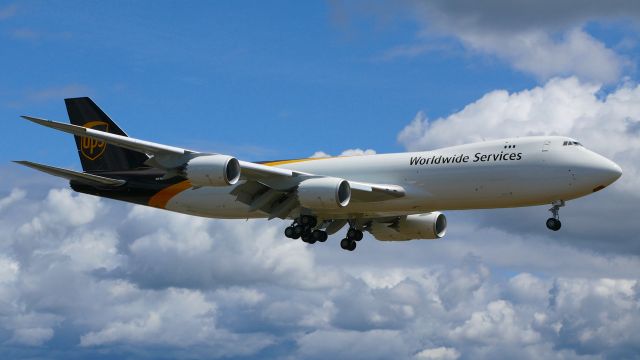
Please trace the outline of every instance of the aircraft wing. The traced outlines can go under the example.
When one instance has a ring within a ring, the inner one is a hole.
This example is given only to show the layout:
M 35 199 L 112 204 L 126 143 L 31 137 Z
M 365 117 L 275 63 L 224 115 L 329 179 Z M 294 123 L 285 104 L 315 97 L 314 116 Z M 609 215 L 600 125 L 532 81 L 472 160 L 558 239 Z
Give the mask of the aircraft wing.
M 259 210 L 269 213 L 271 217 L 285 217 L 299 205 L 296 196 L 296 188 L 302 181 L 312 178 L 318 178 L 323 176 L 245 161 L 239 161 L 241 169 L 241 179 L 247 181 L 234 190 L 238 200 L 250 204 L 252 209 Z M 25 119 L 38 124 L 78 136 L 96 139 L 117 146 L 150 155 L 147 165 L 165 170 L 169 174 L 178 174 L 175 170 L 185 165 L 190 160 L 201 155 L 214 155 L 214 153 L 205 153 L 142 140 L 75 125 L 28 116 L 21 116 Z M 371 202 L 388 200 L 404 196 L 405 192 L 401 186 L 390 184 L 378 184 L 353 181 L 346 179 L 351 187 L 353 201 L 360 202 Z M 91 181 L 100 183 L 108 180 L 97 179 L 95 175 L 83 173 L 71 173 L 67 170 L 49 167 L 32 163 L 22 162 L 20 163 L 57 176 L 81 178 L 86 182 Z

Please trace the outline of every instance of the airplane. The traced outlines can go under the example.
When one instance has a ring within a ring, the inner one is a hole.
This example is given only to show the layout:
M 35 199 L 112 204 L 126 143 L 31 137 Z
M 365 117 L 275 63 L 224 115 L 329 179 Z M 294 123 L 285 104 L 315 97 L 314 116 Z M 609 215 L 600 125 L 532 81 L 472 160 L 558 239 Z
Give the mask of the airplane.
M 22 117 L 37 124 L 74 135 L 83 173 L 24 160 L 16 163 L 69 180 L 71 188 L 78 192 L 203 217 L 233 219 L 266 218 L 292 220 L 284 232 L 284 236 L 311 244 L 321 242 L 348 225 L 346 235 L 339 243 L 344 250 L 353 251 L 366 230 L 380 241 L 400 241 L 443 238 L 447 229 L 447 219 L 441 211 L 519 207 L 551 204 L 551 216 L 545 223 L 550 230 L 557 231 L 562 227 L 558 212 L 566 201 L 582 197 L 603 189 L 621 177 L 622 170 L 616 163 L 586 148 L 572 138 L 561 136 L 531 136 L 479 142 L 427 151 L 321 158 L 306 158 L 258 162 L 243 161 L 229 155 L 192 150 L 131 138 L 88 97 L 65 99 L 70 124 L 26 116 Z

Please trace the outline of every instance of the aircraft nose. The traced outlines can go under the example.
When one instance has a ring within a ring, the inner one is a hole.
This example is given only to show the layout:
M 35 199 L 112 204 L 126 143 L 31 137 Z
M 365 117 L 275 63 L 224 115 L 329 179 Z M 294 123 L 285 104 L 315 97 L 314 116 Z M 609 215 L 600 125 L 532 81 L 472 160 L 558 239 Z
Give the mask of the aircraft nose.
M 602 185 L 597 188 L 598 190 L 614 182 L 621 177 L 622 173 L 622 169 L 614 162 L 604 157 L 600 157 L 594 166 L 595 173 L 597 173 L 598 182 Z
M 603 174 L 603 176 L 610 180 L 610 183 L 612 183 L 621 177 L 622 173 L 622 170 L 619 165 L 612 161 L 607 159 L 605 159 L 605 160 L 601 166 L 601 170 L 600 170 Z

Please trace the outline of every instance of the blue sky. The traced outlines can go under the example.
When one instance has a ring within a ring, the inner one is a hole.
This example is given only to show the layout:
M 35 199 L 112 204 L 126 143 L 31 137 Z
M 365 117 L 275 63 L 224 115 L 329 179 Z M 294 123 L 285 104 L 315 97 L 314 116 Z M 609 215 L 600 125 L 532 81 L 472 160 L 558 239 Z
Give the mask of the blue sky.
M 449 0 L 353 1 L 132 2 L 76 1 L 0 2 L 0 131 L 5 134 L 0 159 L 0 353 L 15 358 L 40 357 L 54 358 L 415 359 L 530 359 L 637 358 L 640 351 L 640 241 L 637 222 L 640 187 L 640 91 L 637 68 L 640 51 L 640 8 L 635 1 L 594 2 L 545 0 L 534 2 Z M 366 236 L 353 254 L 340 250 L 337 236 L 313 246 L 284 239 L 282 221 L 223 221 L 197 218 L 75 194 L 65 182 L 9 163 L 21 159 L 80 169 L 72 138 L 19 119 L 25 114 L 66 122 L 65 97 L 91 96 L 130 135 L 152 141 L 257 160 L 305 157 L 320 152 L 330 154 L 419 150 L 502 137 L 550 134 L 569 135 L 621 165 L 625 174 L 613 186 L 562 208 L 563 231 L 551 233 L 544 228 L 547 207 L 447 213 L 449 227 L 446 239 L 390 244 Z
M 65 2 L 53 4 L 26 2 L 20 4 L 15 15 L 1 22 L 5 53 L 0 64 L 5 71 L 1 92 L 5 94 L 2 109 L 4 131 L 28 131 L 39 135 L 44 149 L 63 144 L 60 138 L 20 121 L 17 116 L 25 113 L 62 120 L 66 118 L 62 97 L 90 95 L 130 133 L 140 137 L 212 151 L 228 150 L 251 159 L 260 159 L 307 156 L 319 149 L 335 153 L 347 147 L 373 148 L 381 152 L 402 151 L 394 137 L 419 110 L 425 110 L 432 118 L 454 112 L 493 88 L 518 89 L 535 83 L 530 77 L 507 69 L 491 59 L 470 58 L 462 53 L 458 45 L 445 42 L 439 45 L 443 50 L 411 58 L 387 59 L 384 54 L 395 47 L 412 41 L 420 25 L 404 18 L 385 23 L 381 19 L 356 17 L 352 20 L 339 20 L 329 3 L 319 2 L 234 3 L 223 4 L 166 2 L 151 7 L 147 3 Z M 41 156 L 17 137 L 7 147 L 19 149 L 23 156 Z M 52 151 L 43 160 L 65 163 L 74 149 L 68 145 L 66 152 Z M 10 160 L 11 156 L 4 151 L 2 160 Z

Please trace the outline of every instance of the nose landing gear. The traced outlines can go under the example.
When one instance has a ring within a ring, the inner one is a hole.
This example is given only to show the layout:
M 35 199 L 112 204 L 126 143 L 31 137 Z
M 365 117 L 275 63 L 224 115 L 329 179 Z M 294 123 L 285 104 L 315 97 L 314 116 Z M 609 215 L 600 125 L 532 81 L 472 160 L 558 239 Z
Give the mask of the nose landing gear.
M 561 226 L 561 222 L 559 219 L 559 209 L 564 206 L 565 206 L 565 202 L 562 200 L 558 200 L 560 201 L 556 201 L 552 202 L 552 206 L 549 210 L 552 214 L 551 218 L 547 219 L 546 224 L 547 228 L 553 231 L 557 231 L 560 230 Z

